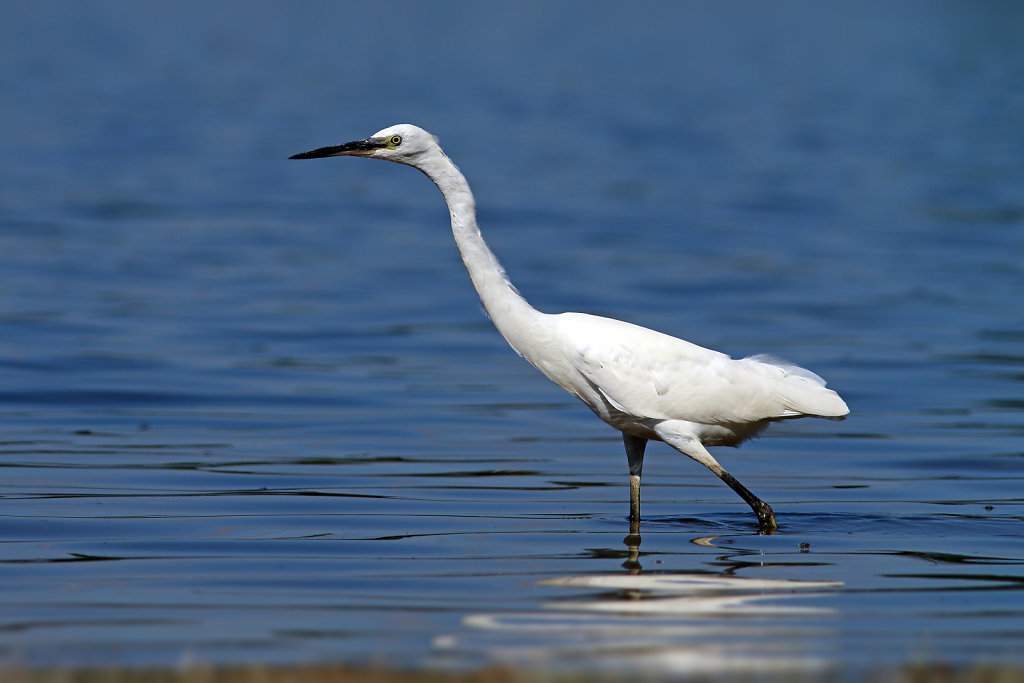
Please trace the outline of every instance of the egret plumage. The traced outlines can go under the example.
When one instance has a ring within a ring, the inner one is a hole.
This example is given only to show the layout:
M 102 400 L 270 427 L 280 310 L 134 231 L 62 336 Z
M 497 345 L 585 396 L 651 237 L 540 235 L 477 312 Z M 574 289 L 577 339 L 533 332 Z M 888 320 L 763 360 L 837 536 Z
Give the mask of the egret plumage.
M 456 245 L 489 318 L 511 347 L 546 376 L 588 406 L 598 417 L 622 433 L 630 475 L 630 521 L 640 521 L 640 483 L 646 442 L 660 440 L 710 469 L 739 495 L 756 513 L 761 531 L 777 528 L 772 508 L 744 487 L 713 458 L 706 446 L 736 446 L 759 433 L 773 421 L 802 417 L 843 418 L 850 412 L 844 400 L 815 373 L 764 354 L 738 359 L 653 330 L 617 320 L 580 313 L 545 314 L 530 306 L 509 281 L 502 266 L 486 244 L 477 225 L 474 197 L 463 174 L 442 150 L 434 136 L 414 125 L 400 124 L 383 129 L 369 138 L 297 154 L 291 159 L 355 156 L 393 161 L 415 167 L 426 174 L 439 188 L 448 206 Z

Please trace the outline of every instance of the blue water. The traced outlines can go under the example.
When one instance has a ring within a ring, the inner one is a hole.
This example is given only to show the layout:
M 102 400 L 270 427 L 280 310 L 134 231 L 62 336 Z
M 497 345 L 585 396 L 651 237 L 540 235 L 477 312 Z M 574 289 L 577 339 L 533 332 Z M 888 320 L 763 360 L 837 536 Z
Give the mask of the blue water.
M 585 4 L 338 3 L 329 5 L 98 2 L 8 6 L 0 23 L 0 644 L 3 662 L 36 665 L 173 665 L 192 662 L 316 662 L 461 667 L 500 662 L 542 667 L 636 667 L 669 672 L 853 670 L 913 661 L 1024 661 L 1024 118 L 1024 12 L 1015 3 L 913 3 L 853 11 L 807 5 Z M 767 351 L 823 374 L 853 409 L 849 420 L 777 424 L 760 440 L 716 453 L 726 467 L 776 509 L 779 533 L 758 536 L 750 509 L 706 470 L 657 443 L 647 452 L 641 546 L 628 547 L 626 462 L 618 435 L 513 354 L 484 317 L 452 243 L 440 194 L 411 169 L 353 159 L 288 162 L 291 153 L 357 138 L 404 120 L 432 130 L 473 183 L 485 234 L 519 288 L 541 311 L 577 310 L 623 318 L 740 356 Z M 724 582 L 692 589 L 694 577 Z

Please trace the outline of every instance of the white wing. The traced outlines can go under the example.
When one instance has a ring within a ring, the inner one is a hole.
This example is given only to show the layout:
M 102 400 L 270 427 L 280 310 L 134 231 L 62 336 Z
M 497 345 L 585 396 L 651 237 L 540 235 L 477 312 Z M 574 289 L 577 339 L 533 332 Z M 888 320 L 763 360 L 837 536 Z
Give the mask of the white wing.
M 558 329 L 569 363 L 618 410 L 641 419 L 668 420 L 672 419 L 711 424 L 734 424 L 801 415 L 839 416 L 847 414 L 846 406 L 835 392 L 824 388 L 824 382 L 813 373 L 763 356 L 740 360 L 661 333 L 620 321 L 575 313 L 559 315 Z

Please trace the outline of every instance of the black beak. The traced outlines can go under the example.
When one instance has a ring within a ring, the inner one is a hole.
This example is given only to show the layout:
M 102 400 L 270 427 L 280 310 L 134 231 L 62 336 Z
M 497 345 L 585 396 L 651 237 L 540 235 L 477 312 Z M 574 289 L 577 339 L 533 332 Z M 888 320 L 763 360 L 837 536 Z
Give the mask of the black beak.
M 347 155 L 356 156 L 366 156 L 375 150 L 387 147 L 382 139 L 372 138 L 363 140 L 355 141 L 333 146 L 324 147 L 293 155 L 289 159 L 308 159 Z

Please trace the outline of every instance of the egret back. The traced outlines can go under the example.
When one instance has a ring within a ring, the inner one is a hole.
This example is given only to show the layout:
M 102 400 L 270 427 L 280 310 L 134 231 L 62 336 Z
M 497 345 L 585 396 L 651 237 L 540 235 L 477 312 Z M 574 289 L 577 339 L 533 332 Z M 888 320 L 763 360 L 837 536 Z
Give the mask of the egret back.
M 776 419 L 802 416 L 841 417 L 849 410 L 836 393 L 826 388 L 821 378 L 801 368 L 763 357 L 735 360 L 726 355 L 665 334 L 617 320 L 577 313 L 557 315 L 559 335 L 567 362 L 577 373 L 582 386 L 562 386 L 587 401 L 584 395 L 595 391 L 616 410 L 639 421 L 679 420 L 710 425 L 738 425 Z M 600 416 L 602 405 L 590 405 Z

